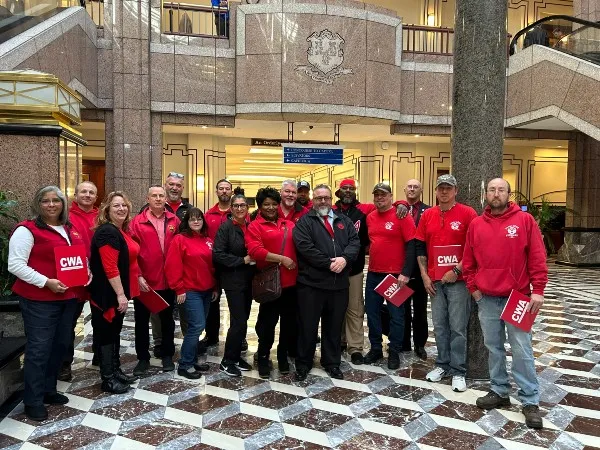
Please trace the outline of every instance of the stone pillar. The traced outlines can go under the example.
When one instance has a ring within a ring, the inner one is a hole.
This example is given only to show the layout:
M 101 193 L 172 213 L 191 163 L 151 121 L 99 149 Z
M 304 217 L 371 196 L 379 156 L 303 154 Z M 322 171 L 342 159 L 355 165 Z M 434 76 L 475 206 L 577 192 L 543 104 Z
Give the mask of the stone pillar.
M 568 158 L 567 191 L 567 210 L 565 229 L 565 241 L 558 254 L 558 263 L 577 266 L 600 266 L 600 204 L 598 200 L 600 193 L 600 142 L 582 133 L 575 133 L 575 139 L 569 141 Z
M 453 105 L 452 116 L 452 172 L 459 182 L 459 200 L 481 212 L 484 204 L 485 185 L 488 180 L 502 175 L 502 165 L 506 80 L 507 38 L 507 2 L 495 0 L 457 0 L 455 22 L 460 25 L 455 28 Z M 473 304 L 468 333 L 468 377 L 478 379 L 489 378 L 487 355 L 479 322 L 477 305 Z
M 105 0 L 105 9 L 112 16 L 105 23 L 109 28 L 104 36 L 112 40 L 113 62 L 113 113 L 107 115 L 106 126 L 107 130 L 106 153 L 107 187 L 122 190 L 129 195 L 135 210 L 145 203 L 148 186 L 162 181 L 162 143 L 159 138 L 161 131 L 160 115 L 154 118 L 150 111 L 149 74 L 149 57 L 150 3 L 146 0 Z

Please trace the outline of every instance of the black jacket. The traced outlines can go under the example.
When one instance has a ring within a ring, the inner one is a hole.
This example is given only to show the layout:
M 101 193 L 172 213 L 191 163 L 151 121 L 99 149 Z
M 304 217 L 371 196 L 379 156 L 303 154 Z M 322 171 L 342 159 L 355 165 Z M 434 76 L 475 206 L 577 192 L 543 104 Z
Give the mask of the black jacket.
M 361 203 L 356 200 L 352 203 L 348 209 L 344 210 L 342 207 L 342 203 L 340 199 L 335 205 L 336 206 L 335 213 L 348 216 L 352 221 L 358 234 L 360 241 L 360 250 L 356 259 L 352 265 L 350 275 L 351 276 L 361 273 L 364 270 L 366 254 L 366 248 L 369 244 L 368 230 L 366 220 L 366 215 L 356 206 Z
M 186 212 L 191 208 L 193 207 L 193 205 L 182 198 L 182 203 L 180 207 L 178 208 L 177 212 L 174 212 L 168 203 L 165 203 L 165 209 L 170 212 L 174 214 L 182 221 Z M 149 208 L 149 204 L 147 202 L 140 210 L 138 214 L 142 213 L 148 206 Z
M 119 252 L 117 263 L 125 296 L 130 300 L 129 257 L 129 250 L 125 239 L 117 227 L 111 223 L 106 223 L 97 228 L 93 236 L 91 244 L 90 269 L 93 275 L 92 282 L 88 288 L 92 299 L 103 312 L 114 306 L 118 306 L 116 294 L 108 280 L 100 257 L 99 248 L 105 245 L 109 245 Z
M 297 282 L 326 290 L 335 290 L 348 288 L 350 270 L 360 251 L 360 240 L 351 219 L 344 215 L 338 215 L 334 210 L 334 219 L 333 223 L 334 239 L 331 238 L 322 221 L 315 210 L 311 210 L 298 221 L 293 231 L 293 237 L 297 252 L 298 266 L 298 273 Z M 347 260 L 347 267 L 339 274 L 330 271 L 331 258 L 342 256 Z
M 244 258 L 247 254 L 247 250 L 245 245 L 244 234 L 241 228 L 233 223 L 232 220 L 228 220 L 220 226 L 214 239 L 213 252 L 213 261 L 220 287 L 226 290 L 232 290 L 241 291 L 247 289 L 251 289 L 251 281 L 256 269 L 254 265 L 244 264 Z

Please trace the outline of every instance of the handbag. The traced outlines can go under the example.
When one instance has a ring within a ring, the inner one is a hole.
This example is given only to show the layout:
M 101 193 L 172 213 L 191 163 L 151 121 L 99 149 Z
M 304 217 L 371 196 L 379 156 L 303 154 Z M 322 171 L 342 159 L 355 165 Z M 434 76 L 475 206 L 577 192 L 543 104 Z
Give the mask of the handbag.
M 252 284 L 252 295 L 255 301 L 260 304 L 274 301 L 280 297 L 282 291 L 280 275 L 280 264 L 274 264 L 267 267 L 253 277 Z M 284 225 L 285 229 L 280 254 L 283 254 L 288 231 L 287 226 Z

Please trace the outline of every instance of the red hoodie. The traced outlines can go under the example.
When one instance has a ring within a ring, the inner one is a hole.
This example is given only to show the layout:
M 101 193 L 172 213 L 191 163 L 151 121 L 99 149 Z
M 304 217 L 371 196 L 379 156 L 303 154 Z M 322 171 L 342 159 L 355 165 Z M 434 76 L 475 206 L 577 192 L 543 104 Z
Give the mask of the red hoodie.
M 463 257 L 463 276 L 471 293 L 479 289 L 484 295 L 508 297 L 513 288 L 526 295 L 532 293 L 542 295 L 548 280 L 545 248 L 539 227 L 531 215 L 522 211 L 519 206 L 511 202 L 506 212 L 498 216 L 493 216 L 489 205 L 481 216 L 475 218 L 468 229 Z
M 212 259 L 213 240 L 209 238 L 195 233 L 191 236 L 186 233 L 175 235 L 167 253 L 165 268 L 165 272 L 169 287 L 175 291 L 177 295 L 190 291 L 203 291 L 214 290 L 216 283 Z
M 95 224 L 93 224 L 98 214 L 98 208 L 94 207 L 88 212 L 81 209 L 77 203 L 73 202 L 69 211 L 69 220 L 78 231 L 82 234 L 88 253 L 88 259 L 90 256 L 91 246 L 91 242 L 94 232 L 93 228 Z

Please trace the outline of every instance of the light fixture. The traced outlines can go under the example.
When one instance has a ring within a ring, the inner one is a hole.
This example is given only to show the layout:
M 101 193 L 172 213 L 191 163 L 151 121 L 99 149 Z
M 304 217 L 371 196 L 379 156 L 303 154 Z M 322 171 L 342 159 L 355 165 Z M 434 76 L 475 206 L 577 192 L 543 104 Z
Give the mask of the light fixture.
M 204 192 L 205 177 L 203 175 L 199 175 L 197 176 L 196 185 L 196 190 L 199 192 Z
M 200 128 L 205 129 L 209 128 L 207 127 L 209 126 L 204 125 Z
M 302 130 L 300 131 L 304 134 L 308 133 L 308 130 Z
M 264 175 L 260 175 L 238 174 L 234 174 L 232 175 L 228 175 L 227 179 L 234 181 L 251 181 L 255 180 L 260 181 L 268 180 L 277 181 L 282 181 L 287 178 L 279 176 Z
M 244 163 L 259 164 L 280 164 L 284 161 L 280 160 L 270 159 L 246 159 L 245 158 Z
M 558 145 L 557 148 L 562 148 L 562 145 Z
M 259 148 L 250 148 L 249 153 L 256 154 L 263 154 L 278 155 L 282 155 L 284 151 L 280 148 L 273 148 L 269 149 Z
M 435 14 L 430 13 L 427 17 L 427 25 L 431 27 L 435 26 Z
M 413 137 L 418 138 L 421 136 L 418 134 L 417 134 Z

